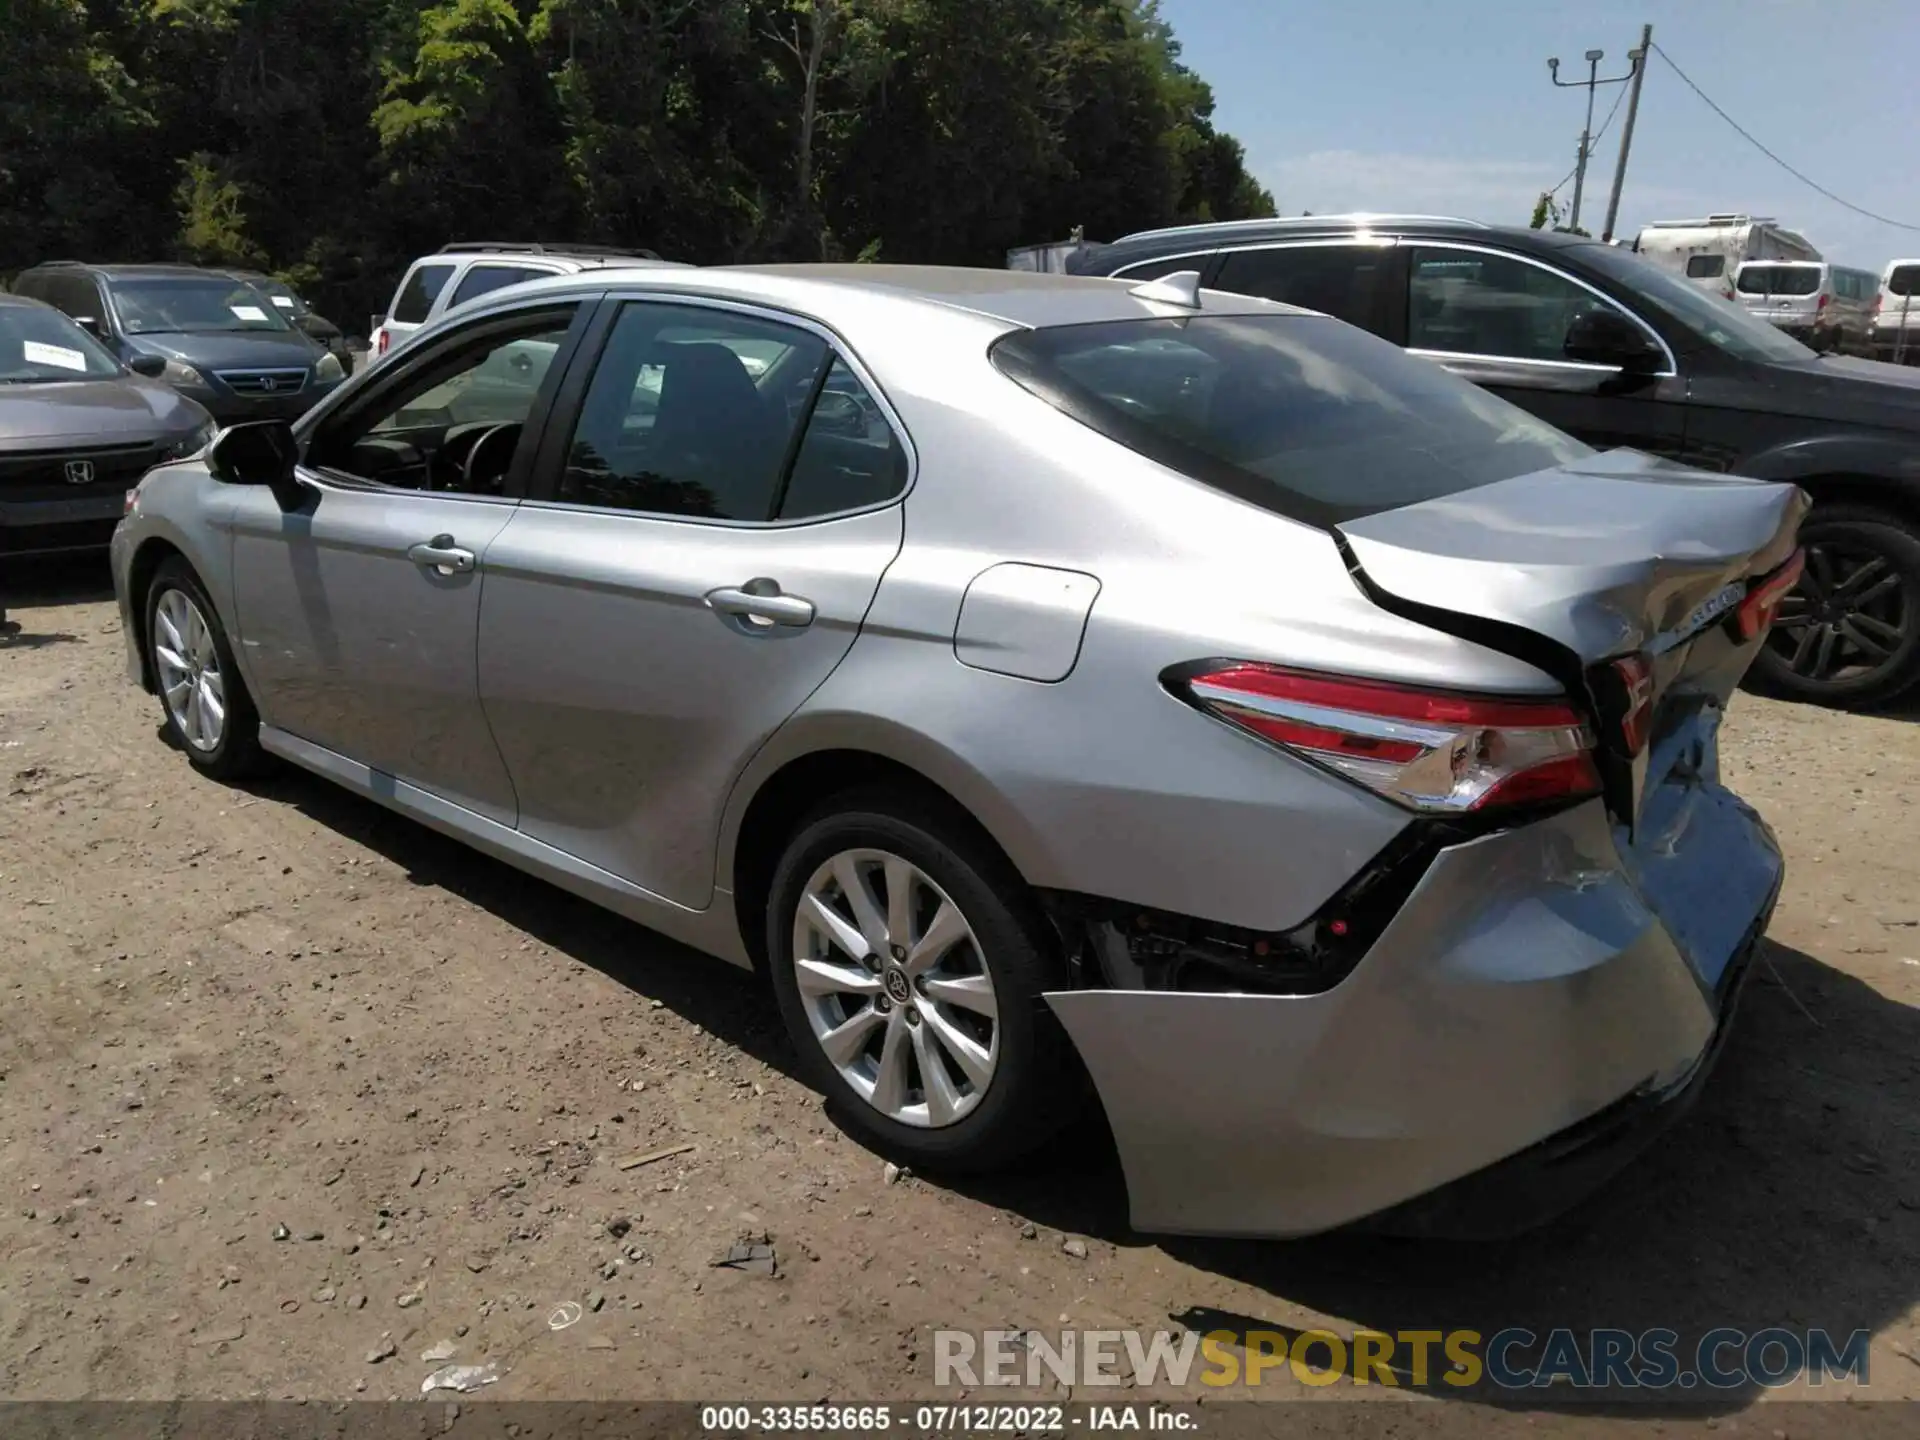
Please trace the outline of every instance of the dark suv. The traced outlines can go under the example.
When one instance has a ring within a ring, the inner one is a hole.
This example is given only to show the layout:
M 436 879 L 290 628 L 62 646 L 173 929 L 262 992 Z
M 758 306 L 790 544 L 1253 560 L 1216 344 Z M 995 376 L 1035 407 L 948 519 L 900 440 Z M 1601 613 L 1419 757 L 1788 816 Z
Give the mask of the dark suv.
M 1809 557 L 1804 581 L 1783 606 L 1753 675 L 1762 685 L 1795 698 L 1839 705 L 1877 704 L 1920 682 L 1920 372 L 1868 361 L 1816 354 L 1767 323 L 1618 247 L 1568 234 L 1493 228 L 1462 220 L 1401 216 L 1346 216 L 1223 223 L 1144 233 L 1079 250 L 1066 261 L 1069 272 L 1145 280 L 1198 270 L 1203 285 L 1296 304 L 1346 320 L 1441 364 L 1598 448 L 1631 447 L 1699 467 L 1800 484 L 1816 502 L 1802 532 Z
M 14 281 L 14 292 L 44 301 L 65 312 L 123 361 L 131 364 L 139 356 L 157 356 L 164 362 L 160 377 L 209 411 L 222 425 L 252 420 L 296 418 L 346 377 L 339 361 L 283 317 L 280 307 L 252 286 L 227 273 L 172 265 L 98 265 L 63 261 L 43 264 L 21 273 Z

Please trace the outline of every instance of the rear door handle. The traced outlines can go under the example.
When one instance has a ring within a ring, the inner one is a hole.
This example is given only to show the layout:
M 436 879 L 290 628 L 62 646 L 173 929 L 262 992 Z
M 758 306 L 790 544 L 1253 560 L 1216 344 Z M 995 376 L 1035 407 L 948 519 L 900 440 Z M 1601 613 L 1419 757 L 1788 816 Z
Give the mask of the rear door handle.
M 705 598 L 710 607 L 717 612 L 756 626 L 805 627 L 813 621 L 815 610 L 813 604 L 804 598 L 781 593 L 776 581 L 756 578 L 741 587 L 723 587 L 709 592 Z
M 444 576 L 474 571 L 476 564 L 475 552 L 456 546 L 452 534 L 439 534 L 431 540 L 413 545 L 407 551 L 408 558 L 421 567 L 432 569 Z

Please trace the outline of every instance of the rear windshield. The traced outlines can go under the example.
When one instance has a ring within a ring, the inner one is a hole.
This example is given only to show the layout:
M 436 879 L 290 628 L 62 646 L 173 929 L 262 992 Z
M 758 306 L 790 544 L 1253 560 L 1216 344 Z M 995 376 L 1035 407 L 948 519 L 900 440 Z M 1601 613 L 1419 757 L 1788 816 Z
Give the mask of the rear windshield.
M 1268 510 L 1322 527 L 1466 490 L 1581 458 L 1593 453 L 1574 439 L 1442 368 L 1349 325 L 1324 317 L 1256 314 L 1132 320 L 1016 332 L 995 343 L 992 360 L 1010 378 L 1071 416 L 1142 455 Z
M 1739 272 L 1735 287 L 1742 293 L 1753 295 L 1812 296 L 1820 289 L 1821 272 L 1819 267 L 1788 265 L 1745 265 Z
M 1914 296 L 1920 289 L 1920 264 L 1902 264 L 1892 268 L 1886 282 L 1887 289 L 1892 294 L 1898 296 Z

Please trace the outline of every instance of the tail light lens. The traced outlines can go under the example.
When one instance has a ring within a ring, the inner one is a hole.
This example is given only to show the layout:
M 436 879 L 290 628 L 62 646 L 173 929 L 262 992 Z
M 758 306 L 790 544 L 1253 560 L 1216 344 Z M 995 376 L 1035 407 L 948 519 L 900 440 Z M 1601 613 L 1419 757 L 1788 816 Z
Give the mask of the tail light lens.
M 1870 314 L 1875 317 L 1880 315 L 1882 308 L 1882 304 L 1883 296 L 1876 294 L 1871 305 Z
M 391 334 L 383 326 L 377 333 L 375 347 L 375 353 L 376 357 L 384 356 L 390 348 Z
M 1828 294 L 1822 293 L 1818 299 L 1816 310 L 1824 310 L 1828 305 L 1830 298 Z
M 1628 757 L 1637 757 L 1646 746 L 1651 736 L 1653 712 L 1653 671 L 1650 659 L 1643 654 L 1636 654 L 1613 662 L 1613 668 L 1621 683 L 1625 698 L 1625 707 L 1620 724 L 1621 739 Z
M 1786 562 L 1754 585 L 1735 612 L 1735 628 L 1743 643 L 1764 634 L 1773 622 L 1779 605 L 1800 581 L 1805 565 L 1805 550 L 1797 550 Z
M 1592 754 L 1594 739 L 1579 713 L 1564 699 L 1538 700 L 1469 695 L 1248 663 L 1231 663 L 1207 668 L 1172 683 L 1185 699 L 1212 716 L 1311 761 L 1408 808 L 1429 813 L 1483 812 L 1504 807 L 1572 799 L 1599 793 L 1602 783 Z

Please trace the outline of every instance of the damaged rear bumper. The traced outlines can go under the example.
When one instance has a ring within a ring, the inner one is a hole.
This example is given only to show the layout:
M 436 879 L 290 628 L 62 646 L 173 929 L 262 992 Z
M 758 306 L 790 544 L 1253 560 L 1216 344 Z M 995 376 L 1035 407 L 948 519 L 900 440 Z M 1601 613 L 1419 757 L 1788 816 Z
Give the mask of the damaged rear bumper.
M 1080 989 L 1046 996 L 1094 1078 L 1120 1152 L 1136 1230 L 1277 1238 L 1315 1233 L 1366 1219 L 1392 1231 L 1456 1235 L 1499 1235 L 1549 1219 L 1609 1177 L 1687 1105 L 1716 1058 L 1747 961 L 1769 915 L 1784 870 L 1774 838 L 1748 807 L 1711 782 L 1687 786 L 1683 814 L 1628 851 L 1599 802 L 1444 850 L 1357 969 L 1333 990 L 1308 997 Z M 1664 923 L 1661 913 L 1697 903 L 1701 887 L 1712 887 L 1714 926 Z

